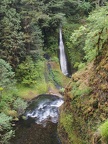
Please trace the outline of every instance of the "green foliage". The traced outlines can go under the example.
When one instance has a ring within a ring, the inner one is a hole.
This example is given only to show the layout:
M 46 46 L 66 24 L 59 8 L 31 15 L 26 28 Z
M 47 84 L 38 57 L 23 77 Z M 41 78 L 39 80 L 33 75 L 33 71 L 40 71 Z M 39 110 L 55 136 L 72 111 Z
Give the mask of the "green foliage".
M 78 83 L 73 83 L 73 86 L 72 91 L 71 91 L 73 96 L 75 97 L 85 95 L 87 95 L 93 90 L 89 87 L 85 86 L 82 88 L 78 87 L 81 85 Z
M 91 10 L 92 5 L 91 4 L 89 1 L 81 0 L 76 0 L 78 1 L 74 0 L 66 0 L 68 1 L 64 1 L 64 11 L 66 15 L 67 18 L 68 16 L 68 20 L 71 20 L 71 22 L 78 23 L 79 23 L 80 20 L 84 18 L 84 17 L 88 15 L 88 14 Z
M 58 91 L 62 94 L 63 94 L 65 90 L 66 89 L 62 88 Z
M 10 109 L 10 105 L 11 107 L 14 100 L 15 100 L 18 95 L 17 94 L 17 89 L 15 88 L 14 87 L 11 91 L 10 89 L 2 92 L 2 94 L 0 98 L 0 112 L 4 111 L 4 112 Z
M 51 20 L 51 22 L 50 22 L 53 27 L 56 27 L 62 23 L 66 23 L 66 21 L 65 14 L 61 13 L 57 13 L 54 15 L 53 16 Z
M 48 90 L 48 83 L 46 83 L 44 79 L 40 81 L 38 81 L 38 83 L 36 85 L 36 90 L 38 94 L 42 94 L 47 92 Z
M 16 82 L 14 78 L 14 74 L 15 75 L 13 71 L 12 72 L 12 67 L 8 64 L 10 63 L 8 63 L 2 59 L 0 59 L 0 85 L 1 89 L 0 98 L 0 112 L 3 111 L 4 111 L 9 108 L 9 107 L 13 101 L 15 96 L 14 95 L 14 94 L 16 90 L 15 86 Z
M 31 87 L 31 90 L 35 92 L 33 93 L 39 93 L 37 94 L 44 93 L 47 91 L 47 85 L 45 81 L 44 73 L 45 69 L 45 62 L 40 60 L 39 62 L 39 60 L 35 62 L 34 63 L 30 57 L 27 57 L 25 61 L 19 65 L 19 66 L 16 72 L 16 76 L 19 81 L 18 82 L 23 84 L 25 86 L 28 87 L 28 91 L 27 89 L 28 93 L 30 90 L 29 88 Z M 24 87 L 22 88 L 25 89 Z M 34 90 L 35 88 L 35 91 Z
M 8 106 L 8 105 L 5 101 L 1 100 L 0 103 L 0 111 L 1 113 L 4 109 L 5 111 L 5 107 L 7 110 Z
M 91 60 L 97 56 L 103 47 L 104 43 L 106 42 L 108 38 L 107 34 L 108 22 L 107 12 L 108 10 L 108 6 L 106 6 L 101 8 L 100 8 L 92 12 L 88 19 L 89 24 L 88 25 L 87 32 L 88 30 L 87 37 L 87 38 L 85 42 L 85 46 L 84 49 L 86 54 L 85 58 L 89 60 Z M 94 56 L 91 56 L 92 55 Z
M 52 57 L 56 55 L 57 55 L 58 49 L 58 41 L 56 36 L 52 35 L 51 35 L 49 36 L 48 37 L 47 42 L 47 46 L 48 47 L 44 48 L 45 52 L 46 52 Z
M 108 6 L 103 6 L 105 7 L 102 7 L 98 9 L 97 9 L 90 14 L 87 20 L 87 24 L 85 26 L 81 26 L 78 30 L 75 30 L 71 37 L 72 44 L 76 45 L 75 46 L 75 47 L 79 45 L 80 43 L 80 47 L 79 48 L 83 49 L 85 53 L 85 60 L 90 61 L 91 61 L 96 58 L 97 55 L 99 55 L 102 49 L 104 44 L 105 44 L 106 41 L 107 43 L 108 35 L 107 37 L 108 25 L 108 18 L 107 16 Z
M 69 50 L 67 51 L 69 51 L 69 55 L 72 62 L 72 64 L 75 68 L 79 62 L 80 63 L 83 59 L 84 55 L 84 49 L 83 51 L 85 37 L 85 33 L 84 30 L 85 32 L 85 27 L 83 26 L 82 25 L 79 29 L 74 31 L 70 38 L 70 40 L 67 44 Z
M 85 11 L 83 12 L 87 11 L 88 12 L 90 10 L 91 6 L 90 2 L 86 2 L 85 0 L 81 2 L 78 4 L 78 6 L 80 10 L 81 11 Z
M 62 76 L 62 75 L 59 71 L 52 69 L 50 72 L 50 80 L 55 81 L 53 82 L 61 86 L 62 84 L 62 79 L 63 81 Z
M 60 124 L 62 125 L 66 132 L 70 143 L 77 144 L 77 143 L 82 144 L 82 142 L 79 137 L 76 136 L 75 129 L 74 130 L 75 126 L 73 122 L 73 118 L 71 112 L 62 112 L 60 116 Z
M 9 109 L 9 107 L 13 101 L 14 100 L 14 96 L 11 94 L 5 93 L 7 94 L 2 94 L 1 100 L 0 103 L 0 111 L 4 111 L 8 109 Z
M 51 57 L 51 59 L 50 60 L 57 63 L 59 62 L 59 59 L 56 57 Z
M 0 122 L 1 130 L 10 130 L 11 129 L 11 125 L 10 121 L 12 120 L 12 117 L 5 115 L 7 114 L 1 113 L 0 114 Z
M 8 111 L 13 108 L 13 102 L 15 101 L 16 97 L 16 87 L 15 89 L 16 82 L 14 78 L 15 74 L 12 70 L 12 68 L 9 64 L 9 63 L 6 62 L 2 59 L 0 59 L 0 86 L 1 90 L 0 101 L 0 130 L 1 133 L 0 138 L 0 143 L 4 144 L 8 144 L 8 142 L 13 135 L 14 135 L 14 131 L 12 129 L 11 125 L 12 117 L 8 116 L 2 112 L 6 112 L 8 115 Z M 19 100 L 20 105 L 16 104 L 16 103 L 14 104 L 18 105 L 19 109 L 20 109 L 20 113 L 22 112 L 21 110 L 24 110 L 25 109 L 25 105 L 24 105 L 25 103 L 20 100 L 20 102 Z
M 81 62 L 77 65 L 78 69 L 83 69 L 85 67 L 85 63 Z
M 16 72 L 16 76 L 18 80 L 18 82 L 22 82 L 21 83 L 29 86 L 32 85 L 36 84 L 37 80 L 41 79 L 43 77 L 44 69 L 44 62 L 40 61 L 36 61 L 38 62 L 36 63 L 33 62 L 31 57 L 28 56 L 25 61 L 18 66 L 18 68 Z
M 4 144 L 9 144 L 9 140 L 13 137 L 15 136 L 15 132 L 13 130 L 9 130 L 11 131 L 5 133 L 2 137 L 1 140 L 2 138 L 1 143 Z
M 1 33 L 0 34 L 0 54 L 1 58 L 6 59 L 7 62 L 11 63 L 11 65 L 15 68 L 17 64 L 18 64 L 21 59 L 21 57 L 25 55 L 24 52 L 23 34 L 23 32 L 21 30 L 21 20 L 20 15 L 17 11 L 16 9 L 18 8 L 14 7 L 15 2 L 11 0 L 12 1 L 7 0 L 7 1 L 4 0 L 0 2 L 1 10 L 0 12 L 2 17 L 1 16 L 0 29 Z
M 23 24 L 23 28 L 24 36 L 24 41 L 26 49 L 26 54 L 30 55 L 34 58 L 36 58 L 42 56 L 43 52 L 42 48 L 43 44 L 43 41 L 42 32 L 40 28 L 41 26 L 42 25 L 42 27 L 45 20 L 45 25 L 47 25 L 47 22 L 46 22 L 49 18 L 49 16 L 42 12 L 47 8 L 45 7 L 44 6 L 43 2 L 44 1 L 40 2 L 37 0 L 33 1 L 25 0 L 21 0 L 20 2 L 22 6 L 23 7 L 20 7 L 21 20 Z M 40 21 L 42 21 L 42 24 L 41 23 L 40 25 Z
M 18 115 L 20 115 L 24 113 L 24 111 L 27 107 L 27 102 L 26 102 L 20 98 L 18 98 L 14 101 L 13 106 L 13 107 L 18 113 Z
M 50 83 L 52 83 L 51 85 L 52 87 L 52 84 L 56 87 L 57 85 L 57 87 L 62 86 L 60 87 L 65 87 L 69 80 L 69 78 L 64 76 L 61 71 L 60 69 L 59 62 L 57 57 L 53 57 L 53 59 L 52 57 L 50 62 L 49 60 L 48 66 L 47 64 L 48 69 L 46 69 L 46 75 L 45 73 L 46 79 L 46 81 L 49 81 L 49 86 L 50 88 Z
M 94 7 L 99 8 L 101 6 L 105 6 L 105 5 L 107 2 L 107 0 L 89 0 L 93 6 Z
M 32 56 L 32 57 L 36 59 L 38 57 L 42 56 L 42 42 L 43 44 L 42 38 L 42 34 L 38 24 L 39 19 L 42 18 L 42 10 L 40 5 L 39 2 L 35 1 L 33 2 L 32 0 L 32 3 L 26 0 L 24 2 L 23 0 L 19 2 L 20 1 L 16 1 L 10 0 L 12 1 L 7 0 L 7 1 L 4 0 L 0 2 L 0 8 L 1 6 L 0 13 L 1 17 L 0 28 L 1 31 L 0 36 L 0 53 L 1 58 L 6 59 L 14 68 L 15 69 L 19 63 L 21 63 L 25 58 L 27 54 Z M 40 10 L 36 8 L 39 6 L 40 8 Z M 43 13 L 43 17 L 45 18 L 45 16 Z
M 84 43 L 81 42 L 81 38 L 78 42 L 78 40 L 76 41 L 74 41 L 75 37 L 76 36 L 71 34 L 74 33 L 75 33 L 75 30 L 77 35 L 77 30 L 74 29 L 78 29 L 78 28 L 80 25 L 76 23 L 77 24 L 71 23 L 73 24 L 69 24 L 65 25 L 63 31 L 64 39 L 66 42 L 66 48 L 67 46 L 66 50 L 68 57 L 69 60 L 71 64 L 71 66 L 76 68 L 78 63 L 80 63 L 82 61 L 84 54 L 83 48 L 84 44 Z M 83 38 L 82 38 L 83 40 L 85 39 Z
M 69 41 L 70 33 L 72 33 L 73 30 L 76 29 L 76 28 L 79 23 L 79 21 L 83 16 L 84 18 L 85 13 L 89 11 L 90 7 L 90 3 L 89 2 L 81 1 L 78 3 L 77 1 L 71 0 L 63 1 L 65 0 L 59 1 L 55 1 L 51 0 L 49 4 L 47 2 L 46 5 L 48 5 L 47 10 L 49 13 L 50 18 L 49 23 L 49 27 L 44 28 L 43 31 L 45 35 L 45 46 L 48 48 L 44 50 L 49 50 L 48 53 L 51 49 L 51 52 L 53 52 L 55 55 L 57 52 L 58 43 L 57 40 L 58 34 L 59 32 L 57 30 L 60 25 L 62 25 L 63 26 L 64 34 L 65 41 Z M 80 52 L 77 54 L 78 49 L 77 47 L 77 49 L 73 55 L 73 56 L 76 56 L 76 58 Z M 69 55 L 70 55 L 70 50 L 68 49 L 69 53 L 68 51 Z M 73 24 L 76 25 L 76 27 L 74 26 L 73 25 Z M 67 30 L 67 25 L 69 26 Z M 72 61 L 75 59 L 73 58 L 71 61 Z M 51 54 L 53 53 L 49 53 Z M 68 56 L 70 57 L 72 56 Z M 79 60 L 80 58 L 77 60 Z M 48 11 L 49 10 L 51 11 Z
M 44 51 L 49 53 L 51 55 L 57 55 L 58 47 L 58 28 L 61 24 L 65 26 L 67 23 L 71 25 L 72 22 L 79 23 L 79 20 L 89 11 L 90 3 L 85 1 L 80 1 L 68 0 L 66 1 L 62 0 L 55 1 L 57 0 L 49 0 L 51 1 L 42 0 L 41 2 L 38 0 L 31 0 L 33 1 L 25 0 L 19 0 L 21 1 L 15 0 L 16 1 L 10 0 L 4 0 L 0 2 L 0 16 L 1 14 L 0 21 L 0 31 L 1 29 L 0 38 L 1 42 L 0 43 L 0 49 L 1 57 L 11 64 L 14 69 L 16 69 L 18 65 L 24 61 L 27 55 L 31 56 L 34 60 L 40 59 L 43 55 L 43 43 L 44 45 Z M 68 33 L 67 29 L 66 33 Z M 67 35 L 66 37 L 68 37 L 68 34 Z
M 71 135 L 72 127 L 72 115 L 68 113 L 63 113 L 65 114 L 62 113 L 60 121 L 61 125 L 62 123 L 63 125 L 66 130 L 66 132 L 69 132 L 67 133 Z
M 108 120 L 104 122 L 99 128 L 101 135 L 103 138 L 104 140 L 105 138 L 106 142 L 108 142 Z
M 53 72 L 54 78 L 57 84 L 62 85 L 62 76 L 60 76 L 60 74 L 57 70 L 53 70 Z
M 8 64 L 10 63 L 8 63 L 2 59 L 0 59 L 0 86 L 2 89 L 2 91 L 9 89 L 13 89 L 15 84 L 15 82 L 14 75 L 15 75 L 13 71 L 12 72 L 12 67 Z
M 8 144 L 8 142 L 10 139 L 10 138 L 14 136 L 14 130 L 13 132 L 11 124 L 12 118 L 12 117 L 5 115 L 7 114 L 1 113 L 0 114 L 0 132 L 4 131 L 5 129 L 5 134 L 4 132 L 1 136 L 0 134 L 0 143 L 4 144 Z

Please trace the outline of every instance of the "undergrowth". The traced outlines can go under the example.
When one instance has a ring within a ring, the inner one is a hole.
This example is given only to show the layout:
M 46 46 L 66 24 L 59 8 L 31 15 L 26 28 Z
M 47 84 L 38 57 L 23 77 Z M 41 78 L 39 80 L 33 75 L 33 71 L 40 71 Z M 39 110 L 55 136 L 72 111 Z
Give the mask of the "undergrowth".
M 108 120 L 104 122 L 99 128 L 102 138 L 108 143 Z

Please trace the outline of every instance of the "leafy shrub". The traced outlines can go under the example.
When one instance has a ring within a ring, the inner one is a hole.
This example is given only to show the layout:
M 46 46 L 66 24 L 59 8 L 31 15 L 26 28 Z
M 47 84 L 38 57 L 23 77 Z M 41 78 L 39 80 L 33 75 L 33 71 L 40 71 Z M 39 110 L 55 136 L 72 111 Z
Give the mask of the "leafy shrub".
M 73 83 L 72 91 L 71 91 L 74 96 L 80 96 L 89 94 L 92 90 L 91 88 L 86 86 L 82 89 L 79 88 L 79 84 L 75 83 Z
M 8 90 L 8 91 L 2 93 L 0 104 L 0 111 L 4 111 L 11 108 L 8 107 L 12 106 L 13 101 L 16 99 L 16 87 L 15 89 L 13 88 L 12 90 Z
M 1 113 L 0 114 L 0 132 L 2 132 L 2 134 L 0 136 L 0 143 L 3 144 L 8 144 L 8 142 L 14 135 L 14 130 L 13 132 L 11 124 L 12 118 L 12 117 L 5 115 L 7 114 Z
M 58 91 L 62 94 L 63 94 L 65 90 L 66 89 L 62 88 Z
M 50 75 L 54 82 L 59 85 L 62 85 L 62 76 L 60 72 L 56 70 L 51 70 Z
M 2 100 L 0 102 L 0 112 L 1 112 L 7 109 L 9 105 L 8 104 L 8 103 Z
M 38 74 L 35 72 L 35 66 L 31 58 L 32 57 L 27 57 L 25 61 L 18 66 L 17 73 L 16 74 L 18 81 L 26 85 L 29 85 L 37 83 L 36 82 L 36 78 Z
M 31 57 L 28 56 L 24 62 L 19 65 L 17 70 L 16 72 L 16 76 L 19 82 L 21 82 L 21 83 L 26 85 L 29 86 L 33 85 L 37 83 L 37 80 L 42 78 L 44 71 L 43 73 L 44 69 L 43 71 L 44 67 L 44 65 L 43 61 L 37 61 L 37 63 L 34 63 Z
M 1 113 L 0 114 L 0 125 L 2 129 L 0 130 L 10 130 L 11 129 L 11 125 L 10 121 L 12 120 L 12 117 L 5 115 L 7 114 Z
M 78 65 L 78 69 L 83 69 L 85 67 L 85 63 L 82 63 L 82 62 Z
M 4 144 L 10 144 L 9 141 L 14 135 L 15 137 L 15 132 L 13 130 L 9 130 L 11 131 L 5 133 L 2 137 L 1 143 Z
M 108 120 L 104 122 L 99 128 L 100 131 L 103 138 L 108 142 Z
M 57 62 L 58 64 L 59 60 L 57 57 L 53 57 L 52 56 L 51 61 Z
M 18 116 L 19 115 L 23 114 L 25 109 L 26 109 L 27 105 L 27 101 L 26 103 L 23 99 L 20 98 L 18 98 L 14 101 L 13 106 L 13 108 L 18 112 Z
M 13 99 L 14 101 L 14 96 L 11 94 L 6 93 L 2 95 L 2 101 L 6 102 L 8 105 L 8 103 L 12 103 Z
M 9 64 L 9 63 L 6 62 L 2 59 L 0 59 L 0 88 L 1 86 L 2 90 L 13 89 L 14 85 L 15 85 L 15 81 L 14 77 L 15 75 L 13 71 L 12 72 L 12 68 Z

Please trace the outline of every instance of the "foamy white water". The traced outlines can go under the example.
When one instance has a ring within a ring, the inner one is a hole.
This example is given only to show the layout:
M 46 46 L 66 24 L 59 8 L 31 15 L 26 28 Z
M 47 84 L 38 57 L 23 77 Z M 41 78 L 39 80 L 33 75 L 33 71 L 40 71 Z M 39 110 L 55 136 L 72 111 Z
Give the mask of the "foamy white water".
M 32 118 L 36 120 L 34 121 L 38 124 L 41 124 L 45 127 L 47 123 L 47 121 L 50 121 L 54 123 L 57 123 L 59 118 L 59 112 L 58 108 L 65 102 L 61 99 L 59 98 L 54 100 L 46 99 L 43 101 L 39 101 L 39 102 L 33 110 L 30 110 L 26 112 L 26 118 L 29 119 L 27 118 Z
M 67 64 L 66 57 L 65 53 L 63 40 L 62 37 L 62 31 L 60 27 L 59 37 L 60 37 L 59 45 L 60 53 L 60 64 L 62 72 L 64 75 L 68 75 Z

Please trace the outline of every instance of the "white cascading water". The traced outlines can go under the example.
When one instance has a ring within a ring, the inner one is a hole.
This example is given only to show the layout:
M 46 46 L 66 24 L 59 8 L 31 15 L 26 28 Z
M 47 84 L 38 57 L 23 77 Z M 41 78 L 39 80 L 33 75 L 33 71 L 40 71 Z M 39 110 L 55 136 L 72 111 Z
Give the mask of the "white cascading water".
M 65 102 L 61 99 L 59 98 L 54 100 L 48 99 L 44 99 L 42 102 L 40 99 L 35 108 L 31 110 L 28 110 L 26 113 L 26 118 L 28 119 L 30 117 L 34 119 L 36 120 L 34 121 L 38 124 L 41 124 L 45 127 L 47 123 L 47 121 L 52 121 L 50 122 L 56 123 L 58 122 L 59 114 L 58 106 L 59 107 Z
M 65 52 L 64 47 L 62 36 L 62 29 L 60 28 L 59 36 L 60 38 L 59 44 L 60 54 L 60 64 L 62 72 L 64 75 L 68 75 L 67 64 Z

